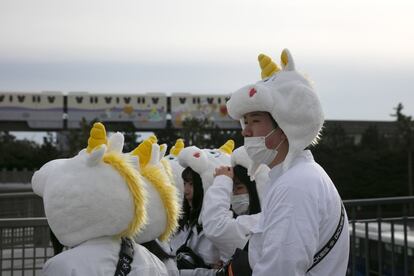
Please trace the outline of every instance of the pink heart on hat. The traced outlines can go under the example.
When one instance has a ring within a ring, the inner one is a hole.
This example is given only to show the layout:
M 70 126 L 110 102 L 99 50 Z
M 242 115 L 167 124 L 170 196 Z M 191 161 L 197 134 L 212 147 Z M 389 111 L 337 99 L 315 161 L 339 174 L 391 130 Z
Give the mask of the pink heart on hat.
M 251 88 L 249 92 L 249 96 L 252 97 L 257 93 L 257 90 L 255 88 Z

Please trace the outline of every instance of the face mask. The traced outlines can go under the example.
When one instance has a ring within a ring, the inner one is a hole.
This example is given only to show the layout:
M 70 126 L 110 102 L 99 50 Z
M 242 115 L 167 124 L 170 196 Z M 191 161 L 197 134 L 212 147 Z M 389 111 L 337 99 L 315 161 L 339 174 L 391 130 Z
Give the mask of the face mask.
M 249 195 L 247 194 L 241 194 L 239 195 L 233 195 L 231 201 L 231 206 L 233 211 L 238 215 L 240 215 L 247 214 L 249 206 Z
M 253 137 L 244 137 L 244 146 L 246 150 L 248 155 L 254 163 L 263 164 L 269 165 L 275 158 L 278 152 L 278 149 L 285 140 L 281 141 L 279 145 L 274 149 L 268 149 L 265 144 L 266 138 L 270 136 L 276 129 L 274 129 L 265 136 Z

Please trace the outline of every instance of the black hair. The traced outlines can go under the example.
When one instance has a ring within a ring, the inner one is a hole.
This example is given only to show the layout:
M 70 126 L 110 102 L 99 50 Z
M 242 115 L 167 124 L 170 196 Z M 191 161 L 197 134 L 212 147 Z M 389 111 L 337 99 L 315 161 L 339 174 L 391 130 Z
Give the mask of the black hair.
M 60 243 L 58 239 L 56 237 L 53 231 L 49 228 L 50 229 L 49 234 L 50 232 L 50 239 L 52 243 L 54 251 L 54 255 L 56 255 L 62 252 L 64 248 L 64 245 Z
M 184 197 L 183 201 L 182 210 L 182 215 L 179 221 L 179 228 L 180 230 L 184 228 L 184 226 L 192 227 L 196 224 L 199 229 L 198 220 L 200 214 L 203 201 L 204 193 L 202 182 L 200 175 L 189 167 L 188 167 L 183 170 L 181 176 L 184 181 L 191 181 L 193 185 L 192 207 Z
M 278 128 L 278 124 L 274 118 L 273 117 L 271 113 L 267 112 L 269 115 L 271 119 L 272 124 L 274 128 L 274 129 Z
M 260 202 L 256 186 L 256 182 L 251 180 L 247 173 L 247 169 L 240 165 L 236 165 L 233 169 L 234 174 L 234 178 L 239 180 L 239 182 L 245 185 L 248 191 L 249 197 L 249 206 L 248 213 L 249 215 L 256 214 L 261 212 L 261 209 Z

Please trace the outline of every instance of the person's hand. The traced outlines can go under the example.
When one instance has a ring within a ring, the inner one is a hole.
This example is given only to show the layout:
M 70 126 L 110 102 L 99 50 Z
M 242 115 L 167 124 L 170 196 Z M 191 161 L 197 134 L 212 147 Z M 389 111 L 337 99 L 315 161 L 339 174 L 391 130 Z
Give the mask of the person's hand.
M 233 178 L 234 173 L 233 172 L 233 168 L 228 166 L 221 166 L 215 169 L 215 173 L 214 176 L 225 175 L 231 178 Z

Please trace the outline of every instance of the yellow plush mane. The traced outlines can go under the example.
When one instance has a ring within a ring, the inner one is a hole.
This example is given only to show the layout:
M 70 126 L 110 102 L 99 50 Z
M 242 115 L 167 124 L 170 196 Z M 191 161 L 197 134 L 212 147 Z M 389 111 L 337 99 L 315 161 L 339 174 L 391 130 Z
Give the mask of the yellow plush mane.
M 176 190 L 174 186 L 170 184 L 170 180 L 168 175 L 163 172 L 161 168 L 152 165 L 148 165 L 143 168 L 141 172 L 144 177 L 149 180 L 158 192 L 164 205 L 165 210 L 167 215 L 167 224 L 166 228 L 159 238 L 163 241 L 167 240 L 171 234 L 175 231 L 178 225 L 179 210 L 180 209 L 175 199 L 176 195 Z
M 146 204 L 146 192 L 142 185 L 141 177 L 134 168 L 128 161 L 126 157 L 119 153 L 113 152 L 108 152 L 104 154 L 102 161 L 115 168 L 114 169 L 119 173 L 126 183 L 132 196 L 134 206 L 133 219 L 125 230 L 118 234 L 121 237 L 132 237 L 141 230 L 147 221 L 147 213 L 145 208 Z M 93 126 L 90 132 L 90 136 L 88 140 L 87 152 L 90 153 L 101 145 L 107 144 L 106 132 L 105 127 L 102 123 L 98 122 L 93 124 Z
M 170 164 L 167 160 L 163 159 L 160 160 L 160 161 L 164 168 L 164 169 L 168 176 L 172 184 L 175 185 L 175 182 L 173 172 Z
M 118 234 L 121 237 L 132 237 L 139 232 L 146 223 L 147 219 L 147 213 L 145 208 L 146 204 L 146 192 L 142 185 L 141 179 L 137 172 L 127 160 L 122 155 L 115 153 L 111 152 L 104 155 L 103 160 L 106 163 L 112 166 L 122 177 L 125 181 L 133 198 L 134 208 L 134 212 L 132 221 L 129 224 L 128 228 Z

